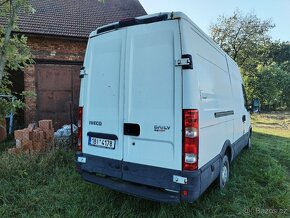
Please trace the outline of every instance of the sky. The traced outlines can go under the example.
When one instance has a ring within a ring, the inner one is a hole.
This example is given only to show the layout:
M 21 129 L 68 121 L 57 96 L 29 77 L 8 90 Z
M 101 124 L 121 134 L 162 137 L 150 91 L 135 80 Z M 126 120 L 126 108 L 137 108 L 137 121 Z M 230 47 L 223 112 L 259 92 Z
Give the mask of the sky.
M 244 13 L 254 12 L 257 16 L 259 18 L 263 20 L 271 19 L 276 26 L 275 28 L 271 30 L 270 35 L 273 39 L 273 40 L 290 41 L 290 0 L 139 0 L 148 14 L 160 12 L 166 12 L 179 11 L 183 12 L 193 20 L 204 32 L 209 33 L 209 27 L 211 23 L 215 23 L 219 15 L 223 15 L 228 16 L 232 15 L 235 10 L 238 9 Z

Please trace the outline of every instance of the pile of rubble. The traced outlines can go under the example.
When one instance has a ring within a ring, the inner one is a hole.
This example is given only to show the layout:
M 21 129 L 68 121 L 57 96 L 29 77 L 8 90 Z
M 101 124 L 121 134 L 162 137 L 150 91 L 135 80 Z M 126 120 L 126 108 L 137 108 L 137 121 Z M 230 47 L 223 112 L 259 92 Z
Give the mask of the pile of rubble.
M 7 153 L 14 154 L 24 153 L 31 154 L 50 151 L 54 148 L 54 129 L 52 125 L 52 120 L 41 120 L 38 122 L 39 126 L 40 127 L 36 127 L 36 124 L 29 124 L 27 128 L 20 130 L 18 130 L 14 132 L 14 136 L 16 141 L 16 147 L 14 148 L 10 148 Z

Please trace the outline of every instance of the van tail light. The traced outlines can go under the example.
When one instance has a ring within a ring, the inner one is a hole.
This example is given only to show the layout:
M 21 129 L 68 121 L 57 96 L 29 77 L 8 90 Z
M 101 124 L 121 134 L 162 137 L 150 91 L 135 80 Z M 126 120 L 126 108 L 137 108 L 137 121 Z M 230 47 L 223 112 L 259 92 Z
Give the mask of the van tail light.
M 190 171 L 198 169 L 198 160 L 199 138 L 199 119 L 198 110 L 193 110 L 189 109 L 191 110 L 183 110 L 183 147 L 182 160 L 183 170 L 188 170 Z
M 78 138 L 77 151 L 82 152 L 82 133 L 83 117 L 83 107 L 79 107 L 78 112 Z

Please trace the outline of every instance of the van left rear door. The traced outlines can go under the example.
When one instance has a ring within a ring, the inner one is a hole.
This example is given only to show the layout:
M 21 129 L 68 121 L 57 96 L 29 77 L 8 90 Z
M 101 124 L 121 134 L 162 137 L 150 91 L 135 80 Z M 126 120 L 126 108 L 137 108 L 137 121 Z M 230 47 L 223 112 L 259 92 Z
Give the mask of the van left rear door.
M 107 175 L 121 178 L 122 174 L 123 140 L 123 104 L 124 62 L 126 29 L 99 35 L 89 40 L 90 52 L 86 56 L 85 66 L 88 79 L 87 87 L 88 93 L 85 97 L 85 105 L 83 109 L 84 117 L 83 124 L 83 154 L 90 154 L 91 160 L 87 157 L 87 163 L 88 171 L 101 173 Z M 91 161 L 93 164 L 88 163 Z

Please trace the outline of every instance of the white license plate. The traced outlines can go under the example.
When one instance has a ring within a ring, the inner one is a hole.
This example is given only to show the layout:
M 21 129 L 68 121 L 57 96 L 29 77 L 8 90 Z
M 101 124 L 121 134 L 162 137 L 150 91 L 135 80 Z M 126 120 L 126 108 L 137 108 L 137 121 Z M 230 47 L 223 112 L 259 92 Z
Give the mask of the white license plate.
M 106 139 L 93 137 L 90 137 L 89 142 L 90 145 L 95 146 L 107 148 L 111 149 L 115 149 L 115 140 Z

